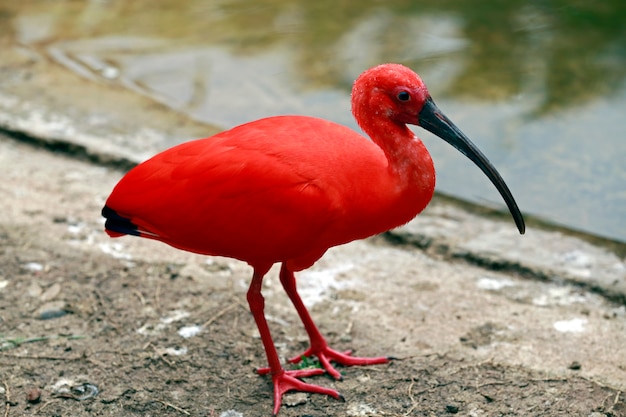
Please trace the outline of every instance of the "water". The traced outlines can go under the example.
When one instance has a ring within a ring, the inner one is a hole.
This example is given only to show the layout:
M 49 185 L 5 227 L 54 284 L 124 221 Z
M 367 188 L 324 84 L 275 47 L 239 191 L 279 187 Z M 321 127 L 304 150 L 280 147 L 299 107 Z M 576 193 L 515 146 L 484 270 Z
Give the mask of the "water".
M 523 211 L 571 228 L 626 242 L 626 2 L 620 0 L 597 2 L 573 1 L 366 1 L 253 1 L 236 0 L 179 2 L 173 0 L 95 1 L 54 1 L 14 2 L 0 6 L 0 39 L 35 49 L 82 77 L 134 90 L 200 121 L 227 128 L 260 117 L 278 114 L 307 114 L 326 118 L 357 128 L 349 112 L 349 93 L 352 81 L 362 70 L 382 62 L 401 62 L 415 69 L 426 81 L 438 105 L 487 154 L 506 179 Z M 480 171 L 442 141 L 416 127 L 432 153 L 438 172 L 438 190 L 481 204 L 502 207 L 501 198 Z

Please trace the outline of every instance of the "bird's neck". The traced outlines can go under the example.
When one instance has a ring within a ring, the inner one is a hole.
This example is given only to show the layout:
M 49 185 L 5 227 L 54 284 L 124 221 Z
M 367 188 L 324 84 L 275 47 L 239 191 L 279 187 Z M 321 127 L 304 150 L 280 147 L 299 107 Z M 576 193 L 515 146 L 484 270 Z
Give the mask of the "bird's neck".
M 430 188 L 434 188 L 434 168 L 432 160 L 422 141 L 404 124 L 396 123 L 387 120 L 380 123 L 368 126 L 365 131 L 369 136 L 383 151 L 388 161 L 388 170 L 399 186 L 411 189 L 417 188 L 424 191 Z
M 387 198 L 383 198 L 379 201 L 393 202 L 388 209 L 397 213 L 395 217 L 399 224 L 406 223 L 424 209 L 430 201 L 434 192 L 435 184 L 435 172 L 433 162 L 430 155 L 422 141 L 404 124 L 396 124 L 386 119 L 386 123 L 371 125 L 365 130 L 373 141 L 382 149 L 388 162 L 387 168 L 388 172 L 387 188 L 378 192 L 387 193 Z

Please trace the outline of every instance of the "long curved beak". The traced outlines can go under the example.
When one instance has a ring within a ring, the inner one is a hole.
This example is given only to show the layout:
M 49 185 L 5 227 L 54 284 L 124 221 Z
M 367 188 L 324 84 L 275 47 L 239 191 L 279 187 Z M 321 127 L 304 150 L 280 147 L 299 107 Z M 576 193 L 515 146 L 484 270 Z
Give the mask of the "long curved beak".
M 523 217 L 512 194 L 504 181 L 496 169 L 487 158 L 469 138 L 447 118 L 435 104 L 431 98 L 428 98 L 418 116 L 420 126 L 446 141 L 476 164 L 485 174 L 495 186 L 500 193 L 507 205 L 521 235 L 525 233 L 525 225 Z

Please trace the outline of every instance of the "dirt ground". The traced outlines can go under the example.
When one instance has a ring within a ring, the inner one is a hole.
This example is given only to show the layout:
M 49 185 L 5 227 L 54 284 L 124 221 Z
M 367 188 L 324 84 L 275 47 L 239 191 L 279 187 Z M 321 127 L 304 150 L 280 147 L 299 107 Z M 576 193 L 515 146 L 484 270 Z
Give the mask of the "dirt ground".
M 265 354 L 244 298 L 251 271 L 244 265 L 227 260 L 192 256 L 160 244 L 131 238 L 111 241 L 103 232 L 99 212 L 108 193 L 123 173 L 110 167 L 125 166 L 183 139 L 210 135 L 216 128 L 193 122 L 131 92 L 80 79 L 37 53 L 5 40 L 0 81 L 0 395 L 0 417 L 36 416 L 180 416 L 251 417 L 272 415 L 271 379 L 256 375 L 253 368 L 265 365 Z M 596 253 L 577 243 L 561 249 L 559 236 L 541 235 L 529 226 L 524 243 L 503 233 L 502 239 L 515 247 L 513 267 L 506 271 L 487 240 L 457 249 L 447 240 L 424 243 L 425 251 L 376 239 L 329 252 L 311 272 L 301 274 L 298 283 L 312 305 L 312 315 L 334 349 L 353 349 L 362 356 L 392 355 L 399 358 L 386 365 L 340 369 L 345 379 L 336 381 L 322 375 L 307 381 L 338 389 L 346 402 L 318 395 L 286 394 L 280 417 L 331 416 L 626 416 L 626 311 L 623 304 L 624 255 L 599 270 L 593 269 Z M 264 282 L 268 319 L 281 358 L 292 357 L 307 348 L 307 337 L 276 281 L 275 272 Z M 421 230 L 464 229 L 479 242 L 483 237 L 460 216 L 446 211 L 422 215 Z M 519 276 L 528 258 L 560 266 L 591 283 L 582 286 L 538 262 L 537 280 Z M 605 269 L 616 275 L 617 290 L 608 283 L 594 279 Z M 495 261 L 466 263 L 477 247 Z M 500 225 L 490 224 L 485 229 L 500 233 Z M 200 331 L 185 338 L 180 332 Z M 611 290 L 622 295 L 607 298 Z
M 229 260 L 192 256 L 155 242 L 131 238 L 112 240 L 104 235 L 99 212 L 106 197 L 123 172 L 25 144 L 0 135 L 0 376 L 0 416 L 184 416 L 247 417 L 272 415 L 271 379 L 256 375 L 253 368 L 265 365 L 265 354 L 244 298 L 251 270 Z M 433 251 L 396 246 L 381 238 L 329 252 L 309 275 L 301 274 L 300 291 L 317 294 L 311 313 L 334 349 L 353 349 L 362 356 L 392 355 L 400 358 L 387 365 L 341 369 L 345 379 L 336 381 L 322 375 L 308 381 L 335 388 L 345 397 L 345 403 L 318 395 L 286 395 L 279 416 L 626 416 L 624 347 L 626 315 L 623 307 L 576 286 L 532 281 L 510 273 L 471 266 L 453 256 L 442 256 Z M 272 274 L 265 283 L 268 319 L 281 357 L 292 357 L 307 348 L 306 335 Z M 557 333 L 552 324 L 573 319 L 588 322 L 581 333 Z M 440 230 L 442 225 L 463 223 L 445 213 L 424 226 Z M 185 338 L 178 332 L 200 326 L 200 334 Z M 501 289 L 480 289 L 480 281 L 500 285 Z M 336 275 L 332 285 L 326 284 L 324 271 Z
M 136 262 L 130 269 L 126 262 L 103 255 L 89 257 L 62 245 L 52 252 L 49 245 L 37 244 L 37 229 L 0 224 L 0 276 L 13 282 L 1 291 L 0 319 L 3 331 L 0 357 L 2 393 L 5 400 L 4 416 L 38 415 L 43 416 L 152 416 L 237 416 L 233 409 L 245 416 L 271 416 L 271 386 L 269 378 L 255 375 L 253 368 L 264 364 L 264 354 L 245 302 L 245 291 L 228 285 L 208 290 L 202 281 L 181 275 L 182 264 Z M 467 416 L 626 416 L 624 393 L 577 376 L 556 377 L 518 367 L 506 367 L 489 361 L 473 362 L 444 354 L 430 354 L 395 360 L 387 365 L 341 369 L 345 380 L 336 382 L 322 375 L 310 381 L 338 389 L 346 398 L 345 403 L 318 395 L 287 395 L 280 416 L 437 416 L 457 414 Z M 183 309 L 189 312 L 186 322 L 206 323 L 200 336 L 185 339 L 186 355 L 176 355 L 181 340 L 172 311 Z M 273 326 L 277 344 L 287 344 L 290 353 L 308 347 L 299 326 Z M 333 331 L 327 332 L 331 344 L 343 350 L 353 346 Z M 222 277 L 229 266 L 218 262 L 206 266 L 206 273 Z M 364 354 L 382 353 L 374 342 Z M 273 317 L 272 322 L 291 322 L 291 317 Z M 481 335 L 469 335 L 462 340 L 471 350 L 471 338 Z M 170 311 L 171 321 L 159 319 Z M 337 317 L 337 326 L 347 317 Z M 25 338 L 7 338 L 21 333 Z

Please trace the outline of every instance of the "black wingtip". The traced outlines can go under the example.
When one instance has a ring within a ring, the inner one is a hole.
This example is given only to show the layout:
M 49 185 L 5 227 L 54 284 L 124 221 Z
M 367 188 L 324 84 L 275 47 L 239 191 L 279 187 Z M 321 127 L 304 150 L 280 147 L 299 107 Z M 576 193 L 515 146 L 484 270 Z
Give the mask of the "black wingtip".
M 116 211 L 105 205 L 102 210 L 102 216 L 106 218 L 105 227 L 106 231 L 113 235 L 123 235 L 125 234 L 137 236 L 142 236 L 138 229 L 138 226 L 134 224 L 131 220 L 120 215 Z

